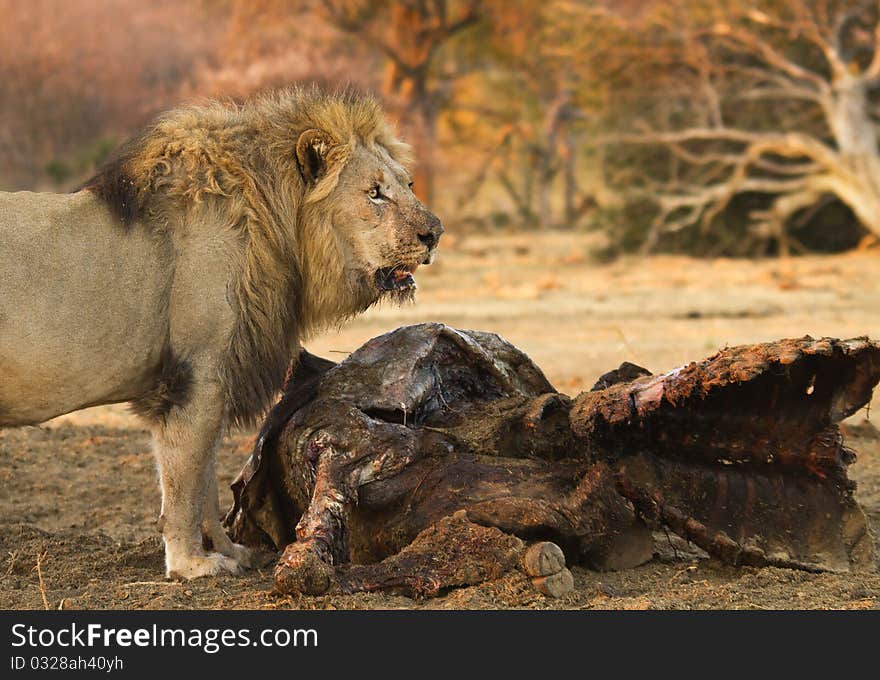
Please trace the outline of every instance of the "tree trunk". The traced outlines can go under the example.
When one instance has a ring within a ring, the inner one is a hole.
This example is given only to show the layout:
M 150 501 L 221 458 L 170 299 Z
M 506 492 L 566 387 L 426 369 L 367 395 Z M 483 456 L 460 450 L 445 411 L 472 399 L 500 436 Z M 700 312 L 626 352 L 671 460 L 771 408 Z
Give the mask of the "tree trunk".
M 563 137 L 564 185 L 564 210 L 566 226 L 571 227 L 577 218 L 577 209 L 576 202 L 577 190 L 576 167 L 576 152 L 573 132 L 570 124 L 566 127 Z
M 863 78 L 847 76 L 835 83 L 832 104 L 826 114 L 839 151 L 844 157 L 861 156 L 876 157 L 878 153 L 877 139 L 873 124 L 869 115 L 869 104 L 867 94 L 867 86 Z
M 432 205 L 434 200 L 435 172 L 435 161 L 437 114 L 431 102 L 426 98 L 430 95 L 423 94 L 414 101 L 408 103 L 405 108 L 407 120 L 402 124 L 408 141 L 415 149 L 416 161 L 413 173 L 414 191 L 421 200 L 428 205 Z
M 556 174 L 557 142 L 561 121 L 564 116 L 571 94 L 567 91 L 560 93 L 547 105 L 544 122 L 542 145 L 540 149 L 540 160 L 538 176 L 540 183 L 538 205 L 540 228 L 549 229 L 553 223 L 551 196 L 552 185 Z
M 869 114 L 869 105 L 866 81 L 862 77 L 847 75 L 840 78 L 834 85 L 834 93 L 831 105 L 826 108 L 826 115 L 836 143 L 841 160 L 841 166 L 829 180 L 829 190 L 851 209 L 863 225 L 875 235 L 880 235 L 880 156 L 875 128 Z M 821 176 L 818 183 L 822 184 Z
M 394 58 L 389 58 L 383 90 L 386 99 L 397 109 L 404 138 L 414 147 L 416 158 L 414 174 L 414 191 L 425 203 L 432 204 L 434 196 L 436 131 L 439 112 L 438 93 L 429 88 L 429 73 L 431 62 L 439 46 L 452 35 L 450 31 L 436 31 L 438 23 L 446 24 L 445 7 L 432 7 L 425 3 L 391 3 L 389 33 L 393 38 Z

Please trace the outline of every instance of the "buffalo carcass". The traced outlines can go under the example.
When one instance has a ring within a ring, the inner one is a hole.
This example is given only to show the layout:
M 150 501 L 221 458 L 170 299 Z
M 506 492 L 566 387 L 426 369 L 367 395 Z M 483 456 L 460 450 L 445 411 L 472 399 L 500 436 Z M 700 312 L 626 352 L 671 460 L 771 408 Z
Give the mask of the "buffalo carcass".
M 846 471 L 855 454 L 844 445 L 837 423 L 868 403 L 880 375 L 880 348 L 868 340 L 798 339 L 724 349 L 710 358 L 655 376 L 630 363 L 602 376 L 593 390 L 572 398 L 557 392 L 526 354 L 492 333 L 458 330 L 436 323 L 403 327 L 369 341 L 338 365 L 303 352 L 281 400 L 268 416 L 251 457 L 233 487 L 235 503 L 225 518 L 235 540 L 284 551 L 274 571 L 278 590 L 311 594 L 391 589 L 415 596 L 432 596 L 443 589 L 492 579 L 515 567 L 527 572 L 540 591 L 557 596 L 572 588 L 566 561 L 602 570 L 629 568 L 652 558 L 652 528 L 664 527 L 727 563 L 839 571 L 873 569 L 873 547 Z

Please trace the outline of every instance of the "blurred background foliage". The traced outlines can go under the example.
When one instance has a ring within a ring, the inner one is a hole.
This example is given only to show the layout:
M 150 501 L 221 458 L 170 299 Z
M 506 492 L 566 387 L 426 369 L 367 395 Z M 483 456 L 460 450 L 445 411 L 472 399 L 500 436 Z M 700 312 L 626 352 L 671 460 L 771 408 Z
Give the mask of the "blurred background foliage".
M 164 109 L 200 97 L 242 98 L 257 91 L 306 81 L 376 92 L 417 154 L 416 187 L 454 230 L 573 229 L 602 231 L 608 257 L 630 251 L 749 256 L 843 250 L 871 244 L 880 233 L 880 160 L 876 138 L 880 99 L 878 0 L 400 0 L 0 0 L 0 189 L 67 190 L 86 177 L 111 150 Z

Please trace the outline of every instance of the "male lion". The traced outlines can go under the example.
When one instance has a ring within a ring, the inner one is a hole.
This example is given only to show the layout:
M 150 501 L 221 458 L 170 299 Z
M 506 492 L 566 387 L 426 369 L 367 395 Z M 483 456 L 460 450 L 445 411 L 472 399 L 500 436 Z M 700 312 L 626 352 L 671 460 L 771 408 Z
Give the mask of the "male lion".
M 151 424 L 162 492 L 162 518 L 167 574 L 188 578 L 238 570 L 254 560 L 245 547 L 232 543 L 221 528 L 214 464 L 215 445 L 225 424 L 252 423 L 265 409 L 282 382 L 288 362 L 306 336 L 368 308 L 383 297 L 408 298 L 416 288 L 411 272 L 432 260 L 443 226 L 411 192 L 407 146 L 395 139 L 374 98 L 292 88 L 239 105 L 212 103 L 171 111 L 126 146 L 81 189 L 69 195 L 0 192 L 0 426 L 34 424 L 87 406 L 126 401 Z

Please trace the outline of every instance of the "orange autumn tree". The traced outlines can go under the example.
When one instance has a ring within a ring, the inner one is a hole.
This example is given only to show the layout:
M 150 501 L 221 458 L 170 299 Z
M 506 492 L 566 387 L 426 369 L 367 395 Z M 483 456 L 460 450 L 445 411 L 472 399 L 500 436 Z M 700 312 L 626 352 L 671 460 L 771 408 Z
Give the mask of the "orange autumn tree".
M 446 0 L 319 0 L 317 7 L 331 24 L 373 49 L 380 51 L 385 58 L 385 66 L 381 89 L 387 104 L 399 118 L 403 134 L 415 147 L 419 161 L 415 177 L 415 188 L 418 194 L 429 203 L 433 202 L 438 119 L 447 104 L 451 93 L 446 74 L 437 72 L 438 53 L 449 41 L 481 20 L 481 1 L 450 2 Z

